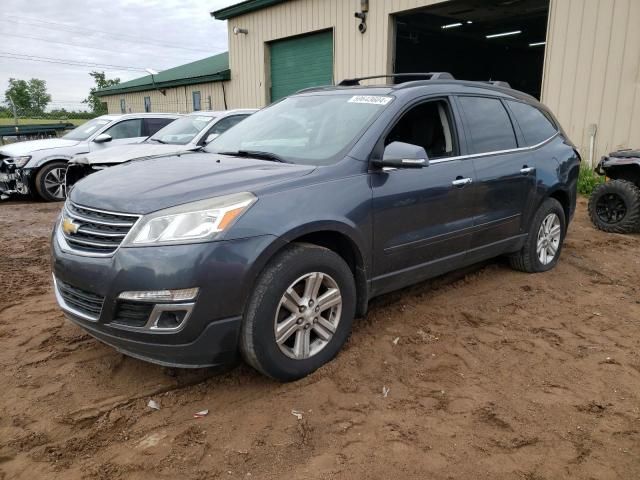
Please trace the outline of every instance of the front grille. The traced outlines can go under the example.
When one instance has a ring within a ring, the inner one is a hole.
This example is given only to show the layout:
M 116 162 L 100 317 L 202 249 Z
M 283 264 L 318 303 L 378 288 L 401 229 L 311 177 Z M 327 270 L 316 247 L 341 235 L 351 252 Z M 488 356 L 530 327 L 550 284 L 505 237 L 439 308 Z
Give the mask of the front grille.
M 136 215 L 108 212 L 80 206 L 68 201 L 64 206 L 63 219 L 72 220 L 77 227 L 76 233 L 68 233 L 61 227 L 62 234 L 69 247 L 77 252 L 92 255 L 111 255 L 116 251 L 139 217 Z
M 72 286 L 57 279 L 56 283 L 59 294 L 67 305 L 67 306 L 96 320 L 98 319 L 102 310 L 104 299 L 104 297 Z
M 155 304 L 145 303 L 125 301 L 119 301 L 117 305 L 112 323 L 130 327 L 144 327 L 149 319 Z

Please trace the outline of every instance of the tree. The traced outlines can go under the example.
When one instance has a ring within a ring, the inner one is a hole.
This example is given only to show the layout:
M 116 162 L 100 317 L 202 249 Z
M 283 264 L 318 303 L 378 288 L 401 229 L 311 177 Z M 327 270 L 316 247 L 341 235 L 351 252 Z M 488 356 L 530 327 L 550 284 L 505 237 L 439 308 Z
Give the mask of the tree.
M 29 91 L 29 87 L 27 81 L 13 78 L 9 78 L 9 86 L 5 92 L 5 102 L 9 105 L 14 104 L 18 115 L 28 115 L 31 107 L 31 103 Z
M 95 87 L 91 87 L 89 96 L 82 102 L 89 105 L 93 113 L 97 115 L 107 113 L 106 105 L 99 97 L 95 95 L 96 91 L 108 87 L 119 84 L 120 80 L 119 78 L 107 79 L 104 72 L 93 71 L 88 74 L 95 80 Z
M 9 86 L 5 92 L 5 101 L 9 106 L 13 101 L 18 115 L 25 116 L 35 115 L 38 116 L 43 114 L 46 107 L 51 100 L 51 96 L 47 93 L 45 80 L 33 78 L 28 81 L 19 79 L 9 78 Z
M 46 81 L 39 79 L 33 78 L 28 81 L 27 89 L 30 99 L 30 111 L 31 115 L 42 115 L 44 112 L 47 106 L 51 101 L 51 95 L 47 92 L 46 85 Z

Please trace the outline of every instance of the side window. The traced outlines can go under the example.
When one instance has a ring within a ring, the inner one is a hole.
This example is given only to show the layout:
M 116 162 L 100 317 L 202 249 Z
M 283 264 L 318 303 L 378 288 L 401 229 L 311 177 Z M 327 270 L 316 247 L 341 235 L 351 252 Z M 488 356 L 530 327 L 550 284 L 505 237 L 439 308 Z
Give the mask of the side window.
M 124 98 L 123 98 L 121 99 L 120 100 L 120 109 L 122 114 L 126 113 L 126 102 Z
M 500 100 L 492 98 L 478 97 L 467 97 L 463 96 L 459 98 L 466 120 L 466 127 L 473 143 L 473 153 L 484 153 L 517 148 L 517 143 L 512 123 L 505 108 Z
M 201 109 L 201 96 L 200 91 L 194 91 L 192 92 L 193 106 L 193 110 L 196 111 L 200 111 Z
M 175 120 L 171 118 L 145 118 L 144 121 L 144 136 L 151 136 L 153 135 L 162 128 Z
M 145 96 L 147 97 L 144 97 L 144 109 L 147 113 L 151 112 L 151 100 L 149 96 Z
M 546 116 L 538 109 L 530 105 L 521 102 L 511 101 L 506 101 L 523 133 L 525 140 L 527 146 L 532 146 L 541 143 L 550 138 L 557 133 L 557 129 L 550 119 Z
M 426 151 L 430 159 L 434 159 L 453 156 L 457 154 L 457 148 L 452 128 L 452 118 L 448 103 L 443 100 L 425 102 L 413 107 L 403 115 L 385 139 L 385 146 L 396 141 L 422 146 Z
M 142 129 L 142 119 L 131 119 L 122 121 L 111 127 L 104 132 L 109 135 L 115 140 L 117 139 L 134 138 L 143 136 Z
M 235 125 L 247 117 L 249 115 L 237 115 L 233 116 L 226 117 L 217 122 L 209 131 L 205 137 L 212 134 L 221 134 Z

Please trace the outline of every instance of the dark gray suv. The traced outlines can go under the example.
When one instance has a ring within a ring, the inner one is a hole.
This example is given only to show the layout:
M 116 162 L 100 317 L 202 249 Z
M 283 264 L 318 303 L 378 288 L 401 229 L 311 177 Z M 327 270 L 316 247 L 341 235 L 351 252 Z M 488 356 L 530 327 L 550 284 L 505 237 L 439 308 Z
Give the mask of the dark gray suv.
M 265 108 L 216 139 L 203 151 L 139 161 L 105 170 L 80 181 L 70 194 L 52 235 L 53 279 L 58 302 L 68 317 L 95 337 L 128 355 L 164 365 L 183 367 L 207 367 L 235 361 L 239 355 L 263 374 L 285 381 L 301 378 L 335 357 L 348 337 L 354 317 L 365 315 L 370 298 L 498 255 L 507 255 L 516 270 L 539 273 L 555 267 L 575 204 L 580 156 L 551 113 L 533 98 L 500 85 L 455 80 L 443 74 L 425 74 L 426 80 L 366 88 L 353 79 L 340 86 L 303 91 Z

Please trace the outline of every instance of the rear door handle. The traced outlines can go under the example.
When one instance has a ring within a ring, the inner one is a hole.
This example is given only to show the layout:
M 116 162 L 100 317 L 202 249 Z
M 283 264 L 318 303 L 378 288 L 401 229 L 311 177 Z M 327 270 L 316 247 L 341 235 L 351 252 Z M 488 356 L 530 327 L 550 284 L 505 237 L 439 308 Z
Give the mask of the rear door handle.
M 533 167 L 529 167 L 525 165 L 520 171 L 521 174 L 526 175 L 535 171 L 535 168 Z
M 456 187 L 463 187 L 472 183 L 473 182 L 472 178 L 463 178 L 459 177 L 455 179 L 457 180 L 452 181 L 452 185 Z

